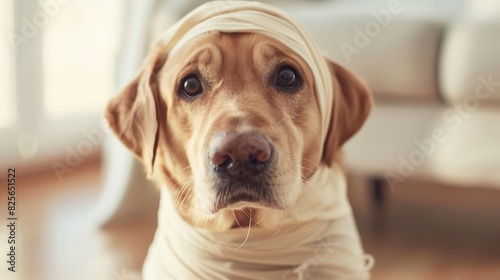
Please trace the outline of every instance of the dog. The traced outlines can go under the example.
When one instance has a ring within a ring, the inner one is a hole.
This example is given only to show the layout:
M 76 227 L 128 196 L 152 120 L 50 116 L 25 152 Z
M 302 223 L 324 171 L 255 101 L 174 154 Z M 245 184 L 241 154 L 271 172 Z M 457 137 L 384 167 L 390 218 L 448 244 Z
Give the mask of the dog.
M 143 267 L 143 279 L 369 279 L 369 271 L 347 198 L 345 177 L 341 161 L 341 146 L 360 129 L 370 113 L 372 102 L 370 91 L 363 82 L 346 69 L 321 55 L 314 42 L 302 27 L 278 9 L 260 3 L 241 1 L 217 1 L 204 4 L 183 18 L 160 38 L 148 57 L 139 75 L 116 97 L 109 103 L 105 116 L 111 128 L 124 145 L 143 162 L 148 176 L 161 187 L 161 196 L 158 228 Z

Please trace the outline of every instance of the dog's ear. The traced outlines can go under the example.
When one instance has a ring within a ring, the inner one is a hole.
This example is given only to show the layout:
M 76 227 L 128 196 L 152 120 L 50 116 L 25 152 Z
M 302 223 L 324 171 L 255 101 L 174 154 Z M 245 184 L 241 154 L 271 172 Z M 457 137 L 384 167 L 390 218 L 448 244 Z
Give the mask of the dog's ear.
M 149 176 L 153 173 L 153 169 L 158 142 L 160 117 L 164 117 L 165 114 L 160 114 L 162 109 L 156 76 L 165 62 L 167 55 L 157 50 L 147 58 L 141 71 L 138 76 L 115 97 L 109 103 L 105 113 L 105 117 L 111 129 L 126 147 L 132 151 L 145 165 Z
M 333 104 L 330 124 L 324 145 L 323 152 L 322 161 L 329 166 L 332 165 L 341 146 L 355 134 L 362 126 L 370 113 L 373 103 L 371 93 L 367 86 L 352 73 L 343 67 L 327 59 L 327 63 L 329 67 L 334 85 L 334 91 Z

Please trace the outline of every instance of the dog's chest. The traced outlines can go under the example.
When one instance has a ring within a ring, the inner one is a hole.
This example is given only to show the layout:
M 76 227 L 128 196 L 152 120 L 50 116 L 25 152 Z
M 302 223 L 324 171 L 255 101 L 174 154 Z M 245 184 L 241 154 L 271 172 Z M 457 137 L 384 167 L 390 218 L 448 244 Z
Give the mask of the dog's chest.
M 236 231 L 229 234 L 206 235 L 197 233 L 194 239 L 191 233 L 184 234 L 173 231 L 167 233 L 159 231 L 156 233 L 155 240 L 150 250 L 144 269 L 150 273 L 156 275 L 161 274 L 166 278 L 151 278 L 145 277 L 145 279 L 298 279 L 298 275 L 327 275 L 337 251 L 335 240 L 323 235 L 327 234 L 329 225 L 309 224 L 298 229 L 288 231 L 266 239 L 258 239 L 250 236 L 244 244 L 245 236 L 241 239 Z
M 309 183 L 316 188 L 314 194 L 304 194 L 297 204 L 296 212 L 287 211 L 283 217 L 281 229 L 277 232 L 261 232 L 253 227 L 247 239 L 248 228 L 244 229 L 239 228 L 217 233 L 196 229 L 187 223 L 175 210 L 167 188 L 162 188 L 159 216 L 159 226 L 145 262 L 143 270 L 144 280 L 157 279 L 334 279 L 338 269 L 338 260 L 346 259 L 343 255 L 347 243 L 343 239 L 346 234 L 356 236 L 354 223 L 344 224 L 346 217 L 350 217 L 350 209 L 345 193 L 344 177 L 335 176 L 334 172 L 326 168 L 320 168 Z

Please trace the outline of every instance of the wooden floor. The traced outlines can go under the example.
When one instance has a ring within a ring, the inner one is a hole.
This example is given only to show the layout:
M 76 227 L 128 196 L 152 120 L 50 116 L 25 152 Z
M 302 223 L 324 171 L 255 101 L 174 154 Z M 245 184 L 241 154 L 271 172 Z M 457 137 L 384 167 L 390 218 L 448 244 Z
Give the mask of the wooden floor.
M 387 192 L 382 207 L 377 207 L 373 202 L 370 190 L 362 180 L 351 179 L 350 195 L 366 251 L 376 257 L 376 265 L 373 271 L 373 280 L 408 280 L 417 279 L 458 280 L 473 279 L 500 280 L 500 191 L 473 190 L 452 188 L 422 183 L 410 183 Z M 7 252 L 7 228 L 3 224 L 6 220 L 6 192 L 2 189 L 0 197 L 0 209 L 2 225 L 0 229 L 1 254 L 0 279 L 45 280 L 73 279 L 98 280 L 139 280 L 139 272 L 156 225 L 149 220 L 103 229 L 97 228 L 93 223 L 94 207 L 99 196 L 101 176 L 99 163 L 79 167 L 61 183 L 52 172 L 23 177 L 21 170 L 17 181 L 18 215 L 17 236 L 16 273 L 8 272 L 5 260 Z
M 385 280 L 419 280 L 424 279 L 447 280 L 500 280 L 500 191 L 480 189 L 464 189 L 414 182 L 398 187 L 393 191 L 386 189 L 385 202 L 378 208 L 373 202 L 371 189 L 351 179 L 350 196 L 366 251 L 374 255 L 376 260 L 376 265 L 373 271 L 374 279 Z

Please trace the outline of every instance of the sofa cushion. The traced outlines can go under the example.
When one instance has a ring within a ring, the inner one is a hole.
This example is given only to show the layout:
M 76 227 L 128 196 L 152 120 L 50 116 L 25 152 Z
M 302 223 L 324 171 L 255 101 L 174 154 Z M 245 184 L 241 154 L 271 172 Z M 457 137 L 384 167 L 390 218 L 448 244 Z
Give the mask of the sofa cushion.
M 440 64 L 440 87 L 445 100 L 451 104 L 464 103 L 464 105 L 475 106 L 474 103 L 496 103 L 500 102 L 500 20 L 496 19 L 486 20 L 475 20 L 469 19 L 452 24 L 445 35 L 442 50 L 442 58 Z
M 441 21 L 423 14 L 413 13 L 404 15 L 395 8 L 391 10 L 387 4 L 378 9 L 354 12 L 342 6 L 331 8 L 323 8 L 319 6 L 313 6 L 303 10 L 288 11 L 296 18 L 305 25 L 321 47 L 329 57 L 342 64 L 365 79 L 376 96 L 430 100 L 439 100 L 437 81 L 437 66 L 441 35 L 443 31 L 444 25 Z

